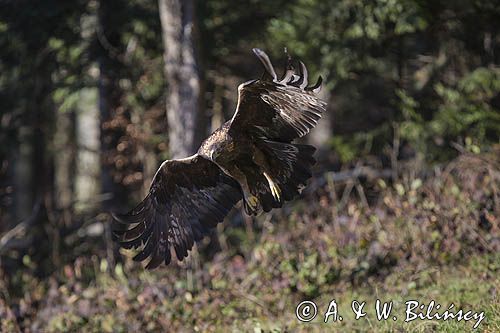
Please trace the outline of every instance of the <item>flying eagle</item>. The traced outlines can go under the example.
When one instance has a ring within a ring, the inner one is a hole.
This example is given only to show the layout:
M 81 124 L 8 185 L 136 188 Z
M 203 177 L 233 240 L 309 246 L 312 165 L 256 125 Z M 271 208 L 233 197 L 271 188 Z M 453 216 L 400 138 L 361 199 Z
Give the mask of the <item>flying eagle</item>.
M 313 146 L 293 143 L 293 140 L 304 136 L 316 125 L 327 105 L 317 97 L 322 81 L 321 76 L 314 86 L 308 87 L 308 73 L 304 64 L 298 61 L 297 72 L 289 56 L 284 73 L 279 79 L 267 54 L 256 47 L 253 51 L 264 66 L 265 72 L 261 79 L 252 80 L 239 85 L 237 107 L 232 119 L 224 124 L 204 141 L 196 154 L 187 158 L 164 161 L 155 174 L 148 194 L 142 202 L 128 213 L 123 215 L 114 215 L 113 236 L 123 248 L 140 250 L 133 260 L 142 261 L 151 258 L 145 268 L 155 268 L 163 262 L 168 265 L 171 260 L 172 246 L 179 261 L 188 256 L 188 251 L 225 217 L 235 204 L 242 199 L 246 214 L 256 215 L 263 211 L 267 212 L 274 208 L 278 208 L 298 195 L 311 175 L 311 166 L 315 163 Z

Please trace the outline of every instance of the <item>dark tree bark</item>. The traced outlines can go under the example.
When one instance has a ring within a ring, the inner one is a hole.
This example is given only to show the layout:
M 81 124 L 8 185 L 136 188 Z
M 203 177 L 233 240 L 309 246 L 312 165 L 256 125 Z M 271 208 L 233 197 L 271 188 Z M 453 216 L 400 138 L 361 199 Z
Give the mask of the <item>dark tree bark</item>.
M 201 121 L 201 88 L 199 64 L 195 47 L 196 30 L 194 0 L 159 0 L 159 10 L 163 33 L 165 76 L 168 84 L 167 99 L 166 97 L 169 143 L 170 151 L 172 158 L 185 157 L 194 153 L 197 149 L 205 133 Z
M 98 89 L 98 103 L 100 120 L 101 168 L 101 191 L 106 197 L 111 196 L 109 200 L 102 201 L 104 210 L 115 210 L 126 202 L 127 192 L 123 185 L 113 177 L 115 164 L 114 155 L 120 136 L 122 135 L 120 126 L 114 126 L 113 120 L 117 117 L 116 113 L 121 104 L 121 90 L 118 83 L 121 66 L 119 53 L 115 46 L 120 44 L 120 36 L 119 32 L 121 28 L 120 16 L 115 13 L 121 9 L 121 1 L 111 0 L 103 0 L 99 3 L 97 35 L 98 53 L 97 60 L 99 68 Z
M 50 98 L 51 84 L 50 80 L 51 70 L 50 66 L 45 62 L 49 59 L 42 56 L 34 69 L 34 88 L 32 98 L 32 104 L 28 111 L 31 130 L 31 145 L 32 149 L 31 156 L 32 173 L 31 180 L 33 199 L 32 213 L 29 219 L 34 229 L 30 234 L 33 235 L 32 242 L 35 251 L 34 260 L 41 261 L 49 257 L 53 260 L 54 249 L 57 247 L 57 240 L 49 230 L 53 230 L 54 218 L 54 203 L 55 199 L 54 184 L 54 159 L 53 138 L 55 113 L 55 106 Z M 39 266 L 38 273 L 42 272 L 43 268 Z
M 31 137 L 32 133 L 30 124 L 26 124 L 19 129 L 19 138 L 18 151 L 14 152 L 9 172 L 11 172 L 13 181 L 10 185 L 13 187 L 13 199 L 14 205 L 13 217 L 8 226 L 3 226 L 9 228 L 14 227 L 16 223 L 28 217 L 35 201 L 35 197 L 32 184 L 33 168 L 34 168 L 31 157 L 33 152 L 33 149 Z

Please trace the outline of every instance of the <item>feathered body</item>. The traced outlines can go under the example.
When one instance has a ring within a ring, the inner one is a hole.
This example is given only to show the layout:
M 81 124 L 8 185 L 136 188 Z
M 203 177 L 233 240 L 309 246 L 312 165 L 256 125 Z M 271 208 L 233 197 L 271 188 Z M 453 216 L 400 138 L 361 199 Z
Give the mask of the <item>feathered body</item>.
M 268 56 L 259 49 L 253 51 L 267 69 L 262 79 L 245 82 L 238 87 L 238 104 L 234 116 L 205 140 L 196 154 L 188 158 L 163 162 L 153 179 L 148 196 L 135 208 L 127 214 L 115 216 L 114 235 L 124 248 L 143 248 L 133 259 L 140 261 L 151 258 L 146 268 L 154 268 L 163 262 L 167 264 L 171 261 L 170 247 L 174 249 L 179 261 L 187 256 L 195 241 L 199 241 L 212 228 L 223 219 L 235 204 L 243 199 L 246 213 L 253 215 L 279 207 L 299 194 L 311 174 L 311 167 L 315 162 L 313 155 L 315 150 L 312 146 L 292 143 L 294 139 L 304 136 L 315 126 L 326 106 L 316 95 L 321 83 L 321 77 L 315 86 L 307 87 L 307 71 L 303 63 L 299 61 L 299 71 L 297 76 L 289 58 L 283 77 L 278 79 Z

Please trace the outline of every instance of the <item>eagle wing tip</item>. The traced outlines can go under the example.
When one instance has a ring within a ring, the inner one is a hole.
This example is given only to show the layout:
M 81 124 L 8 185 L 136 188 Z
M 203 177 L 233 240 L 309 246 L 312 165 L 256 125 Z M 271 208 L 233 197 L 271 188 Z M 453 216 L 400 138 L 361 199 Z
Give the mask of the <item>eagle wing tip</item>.
M 258 56 L 263 54 L 264 53 L 261 49 L 257 48 L 252 48 L 252 50 L 254 53 L 254 54 Z

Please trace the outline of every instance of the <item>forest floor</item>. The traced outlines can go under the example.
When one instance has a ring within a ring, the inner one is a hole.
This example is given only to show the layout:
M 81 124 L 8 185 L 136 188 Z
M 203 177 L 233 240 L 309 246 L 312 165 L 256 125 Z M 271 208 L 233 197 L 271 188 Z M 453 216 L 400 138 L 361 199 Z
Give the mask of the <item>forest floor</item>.
M 325 331 L 352 332 L 454 332 L 472 331 L 478 319 L 473 319 L 468 322 L 452 320 L 416 320 L 405 322 L 405 301 L 416 300 L 427 306 L 432 299 L 442 306 L 440 313 L 453 302 L 456 310 L 484 312 L 485 319 L 479 322 L 477 332 L 500 332 L 500 301 L 498 296 L 500 263 L 500 254 L 476 255 L 457 265 L 431 265 L 419 268 L 418 272 L 409 267 L 396 270 L 381 280 L 362 287 L 339 287 L 334 284 L 322 287 L 321 294 L 313 299 L 318 307 L 318 315 L 310 322 L 300 323 L 294 311 L 301 298 L 289 292 L 259 293 L 248 294 L 238 285 L 227 286 L 205 290 L 197 293 L 186 292 L 172 297 L 162 278 L 150 273 L 140 273 L 137 279 L 114 278 L 102 272 L 95 281 L 84 286 L 78 282 L 56 285 L 54 280 L 46 293 L 41 286 L 32 291 L 45 299 L 30 325 L 33 332 L 175 332 L 179 331 L 250 332 L 321 332 Z M 393 301 L 393 309 L 388 320 L 377 321 L 375 310 L 376 299 L 386 302 Z M 2 316 L 2 332 L 16 332 L 19 328 L 12 313 L 7 314 L 4 309 Z M 339 314 L 344 320 L 334 322 L 332 315 L 325 324 L 324 316 L 332 299 L 336 299 Z M 355 320 L 351 305 L 352 300 L 366 301 L 365 317 Z M 393 316 L 398 318 L 395 322 Z
M 22 256 L 22 269 L 1 272 L 0 315 L 2 332 L 30 331 L 37 332 L 157 332 L 226 331 L 273 332 L 371 331 L 376 332 L 446 332 L 471 331 L 476 323 L 478 332 L 500 332 L 500 220 L 500 164 L 497 152 L 483 154 L 463 154 L 452 162 L 425 175 L 410 168 L 400 173 L 396 181 L 377 179 L 371 182 L 337 184 L 329 182 L 284 208 L 253 220 L 246 220 L 233 216 L 231 226 L 227 221 L 218 228 L 220 250 L 209 262 L 204 254 L 195 252 L 187 261 L 149 272 L 131 261 L 128 252 L 116 263 L 109 251 L 94 249 L 93 244 L 104 243 L 104 236 L 91 236 L 82 232 L 65 240 L 61 264 L 47 276 L 37 277 L 35 264 L 30 255 Z M 405 322 L 406 302 L 413 300 L 427 306 L 433 300 L 442 307 L 432 309 L 431 314 L 471 310 L 476 316 L 467 321 L 427 319 Z M 315 301 L 318 315 L 311 322 L 299 322 L 295 307 L 304 300 Z M 393 309 L 387 320 L 377 321 L 375 307 L 376 299 L 385 302 L 392 301 Z M 336 301 L 342 320 L 323 322 L 331 300 Z M 366 316 L 355 321 L 351 305 L 354 300 L 365 304 Z M 484 312 L 484 320 L 479 320 L 480 312 Z

